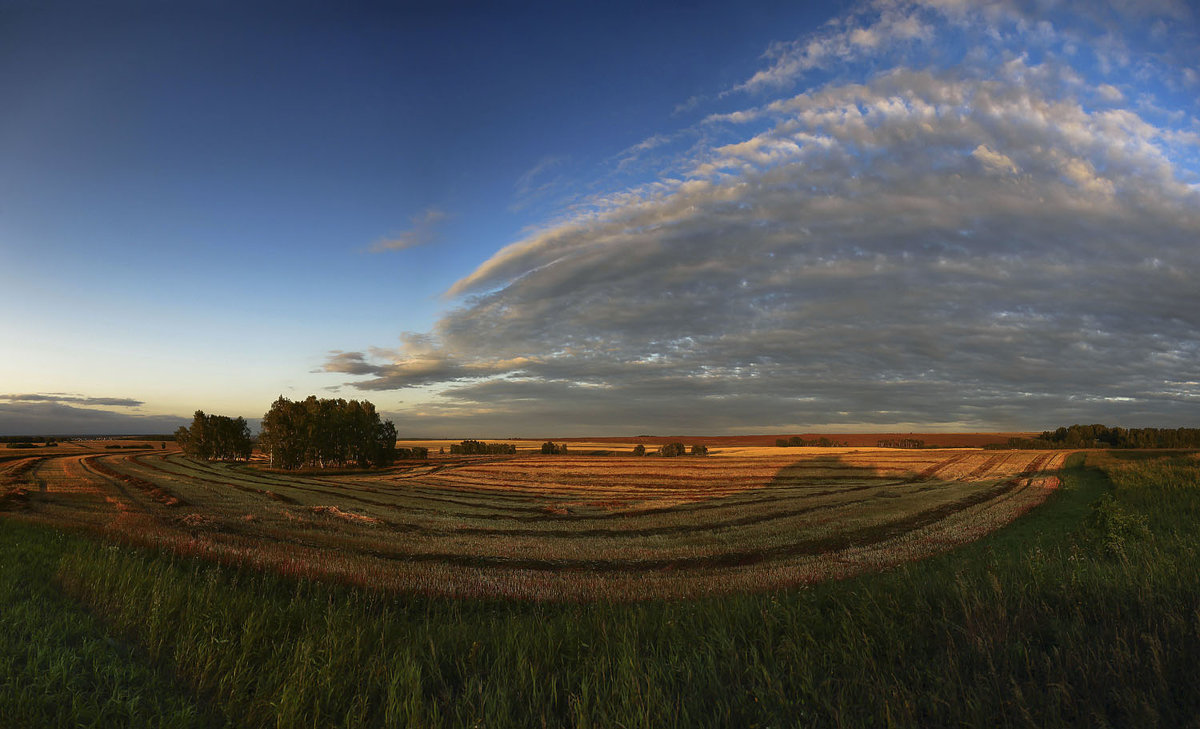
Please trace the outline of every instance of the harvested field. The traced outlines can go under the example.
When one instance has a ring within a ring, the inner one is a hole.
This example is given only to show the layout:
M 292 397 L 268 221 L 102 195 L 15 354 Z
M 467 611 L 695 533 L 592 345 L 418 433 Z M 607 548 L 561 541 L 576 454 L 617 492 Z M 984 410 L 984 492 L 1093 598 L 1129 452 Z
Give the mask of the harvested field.
M 917 559 L 975 539 L 1038 505 L 1055 486 L 1065 452 L 746 447 L 717 448 L 709 458 L 666 458 L 610 455 L 447 457 L 365 473 L 301 475 L 272 472 L 260 467 L 191 461 L 175 451 L 116 452 L 78 447 L 0 462 L 0 492 L 13 492 L 3 516 L 87 529 L 119 539 L 235 563 L 249 563 L 290 574 L 320 576 L 391 589 L 450 595 L 561 599 L 676 597 L 780 587 L 851 575 Z
M 649 448 L 676 441 L 692 444 L 702 444 L 710 448 L 737 447 L 775 447 L 777 438 L 800 437 L 807 441 L 815 441 L 823 437 L 850 447 L 875 447 L 882 440 L 920 440 L 928 447 L 951 448 L 967 447 L 975 448 L 996 444 L 1006 444 L 1011 437 L 1030 438 L 1041 434 L 1033 432 L 981 432 L 977 433 L 817 433 L 761 434 L 722 436 L 688 436 L 684 435 L 662 436 L 568 438 L 552 439 L 561 442 L 565 442 L 574 447 L 631 449 L 635 444 L 644 444 Z M 543 441 L 521 440 L 511 441 L 519 447 L 535 447 Z

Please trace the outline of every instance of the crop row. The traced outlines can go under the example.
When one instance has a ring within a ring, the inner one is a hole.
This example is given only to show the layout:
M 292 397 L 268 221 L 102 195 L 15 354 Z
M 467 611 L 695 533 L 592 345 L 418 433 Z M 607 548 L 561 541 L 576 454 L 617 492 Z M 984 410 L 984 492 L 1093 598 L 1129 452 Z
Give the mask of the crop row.
M 563 457 L 449 461 L 347 476 L 291 475 L 158 453 L 77 455 L 45 459 L 23 468 L 49 484 L 47 492 L 22 504 L 21 517 L 84 526 L 126 539 L 231 562 L 249 562 L 285 572 L 322 575 L 392 588 L 454 594 L 497 594 L 545 597 L 680 595 L 806 582 L 915 559 L 970 540 L 1013 519 L 1042 500 L 1062 459 L 1062 453 L 924 452 L 918 455 L 865 451 L 796 459 L 795 455 L 747 458 L 663 459 Z

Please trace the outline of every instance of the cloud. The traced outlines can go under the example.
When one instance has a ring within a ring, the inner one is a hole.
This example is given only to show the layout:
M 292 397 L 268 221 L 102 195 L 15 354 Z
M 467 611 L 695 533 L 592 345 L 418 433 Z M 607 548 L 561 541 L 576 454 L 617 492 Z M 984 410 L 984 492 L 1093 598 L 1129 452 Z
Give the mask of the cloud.
M 411 226 L 408 230 L 386 239 L 382 239 L 371 245 L 369 251 L 375 253 L 406 249 L 432 243 L 436 238 L 436 226 L 446 219 L 447 215 L 442 211 L 436 208 L 429 208 L 422 213 L 411 218 Z
M 179 427 L 189 424 L 187 419 L 173 416 L 135 415 L 100 409 L 77 407 L 60 402 L 19 400 L 0 403 L 0 435 L 93 435 L 160 434 L 171 433 Z
M 808 34 L 794 41 L 773 44 L 765 54 L 771 63 L 731 91 L 756 93 L 787 87 L 810 72 L 860 60 L 867 56 L 915 43 L 926 43 L 934 38 L 934 28 L 929 22 L 930 13 L 917 3 L 878 2 L 870 4 L 863 4 L 848 16 L 832 20 L 817 32 Z
M 1109 102 L 1118 103 L 1125 100 L 1123 93 L 1113 85 L 1105 83 L 1098 86 L 1096 90 L 1099 97 L 1104 100 Z
M 52 393 L 48 394 L 12 394 L 0 395 L 0 400 L 12 402 L 35 402 L 68 403 L 95 406 L 139 407 L 145 403 L 143 401 L 127 398 L 91 397 L 87 397 L 80 395 L 60 393 Z
M 852 58 L 928 37 L 929 12 L 960 13 L 961 44 L 984 49 L 947 64 L 887 65 L 854 80 L 841 78 L 708 121 L 702 143 L 692 148 L 681 173 L 619 191 L 500 250 L 449 289 L 459 302 L 425 335 L 406 335 L 398 348 L 333 353 L 325 369 L 360 378 L 353 385 L 368 390 L 437 386 L 442 394 L 395 416 L 410 432 L 451 431 L 473 424 L 492 433 L 796 430 L 842 425 L 963 427 L 969 429 L 1042 427 L 1081 420 L 1140 425 L 1193 424 L 1200 393 L 1193 372 L 1200 349 L 1200 258 L 1200 187 L 1182 162 L 1200 152 L 1189 130 L 1139 112 L 1111 94 L 1098 109 L 1090 102 L 1106 92 L 1055 53 L 1034 62 L 996 27 L 1010 34 L 1059 35 L 1061 31 L 1026 21 L 1016 10 L 987 10 L 981 21 L 969 6 L 917 10 L 898 2 L 888 20 L 838 20 L 809 41 L 774 47 L 756 90 L 764 91 L 816 58 Z
M 676 115 L 684 114 L 693 110 L 707 99 L 702 95 L 693 95 L 683 102 L 676 104 L 671 114 Z
M 431 336 L 409 332 L 401 336 L 402 346 L 394 349 L 372 348 L 368 353 L 335 351 L 330 354 L 322 368 L 324 372 L 373 376 L 370 381 L 354 383 L 359 389 L 374 390 L 388 390 L 485 377 L 497 374 L 514 372 L 533 362 L 531 358 L 521 357 L 484 361 L 462 361 L 435 344 Z
M 994 151 L 988 148 L 986 144 L 979 144 L 971 154 L 986 167 L 995 171 L 1015 174 L 1019 171 L 1015 163 L 1010 158 L 1003 154 Z

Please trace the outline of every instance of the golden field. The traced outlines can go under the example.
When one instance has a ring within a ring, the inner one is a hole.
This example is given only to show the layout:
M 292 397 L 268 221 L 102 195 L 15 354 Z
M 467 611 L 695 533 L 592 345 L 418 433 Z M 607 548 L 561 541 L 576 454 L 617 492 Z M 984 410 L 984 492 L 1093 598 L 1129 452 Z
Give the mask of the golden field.
M 713 444 L 707 457 L 631 457 L 634 440 L 569 440 L 569 455 L 540 455 L 540 441 L 519 440 L 516 456 L 451 457 L 437 452 L 451 441 L 399 442 L 430 448 L 430 458 L 366 472 L 282 474 L 254 464 L 196 462 L 181 455 L 172 444 L 146 443 L 147 448 L 107 448 L 127 441 L 89 441 L 23 451 L 0 451 L 0 516 L 99 533 L 113 539 L 300 575 L 322 577 L 385 589 L 457 596 L 494 596 L 558 600 L 686 597 L 805 584 L 879 569 L 944 551 L 1002 526 L 1043 501 L 1056 486 L 1065 451 L 987 451 L 976 449 L 786 448 L 738 443 Z

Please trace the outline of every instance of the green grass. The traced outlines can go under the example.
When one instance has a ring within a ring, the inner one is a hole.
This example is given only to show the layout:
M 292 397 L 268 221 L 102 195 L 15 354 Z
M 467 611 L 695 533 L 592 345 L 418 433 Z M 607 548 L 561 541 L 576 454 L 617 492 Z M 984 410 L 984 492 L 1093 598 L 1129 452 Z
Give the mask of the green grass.
M 94 542 L 0 522 L 6 633 L 34 632 L 46 669 L 21 656 L 24 642 L 5 636 L 0 716 L 38 717 L 30 725 L 75 726 L 67 700 L 82 700 L 94 716 L 123 694 L 109 686 L 126 676 L 138 704 L 129 725 L 197 725 L 218 711 L 244 727 L 507 726 L 691 727 L 708 726 L 1200 726 L 1200 685 L 1192 678 L 1200 643 L 1200 462 L 1184 456 L 1137 460 L 1093 453 L 1097 467 L 1067 468 L 1064 488 L 1042 507 L 974 545 L 884 573 L 800 590 L 685 601 L 572 604 L 531 603 L 400 596 L 223 567 L 147 550 L 98 546 Z M 11 580 L 12 570 L 58 577 L 55 582 L 108 624 L 113 643 L 77 606 L 48 585 Z M 79 630 L 110 650 L 64 669 L 52 668 L 77 653 L 65 635 Z M 203 701 L 182 697 L 164 676 L 178 674 Z
M 0 727 L 218 727 L 224 723 L 178 681 L 149 664 L 140 650 L 115 636 L 103 623 L 87 613 L 79 603 L 63 595 L 49 579 L 64 556 L 82 549 L 97 549 L 95 544 L 49 531 L 0 519 Z

